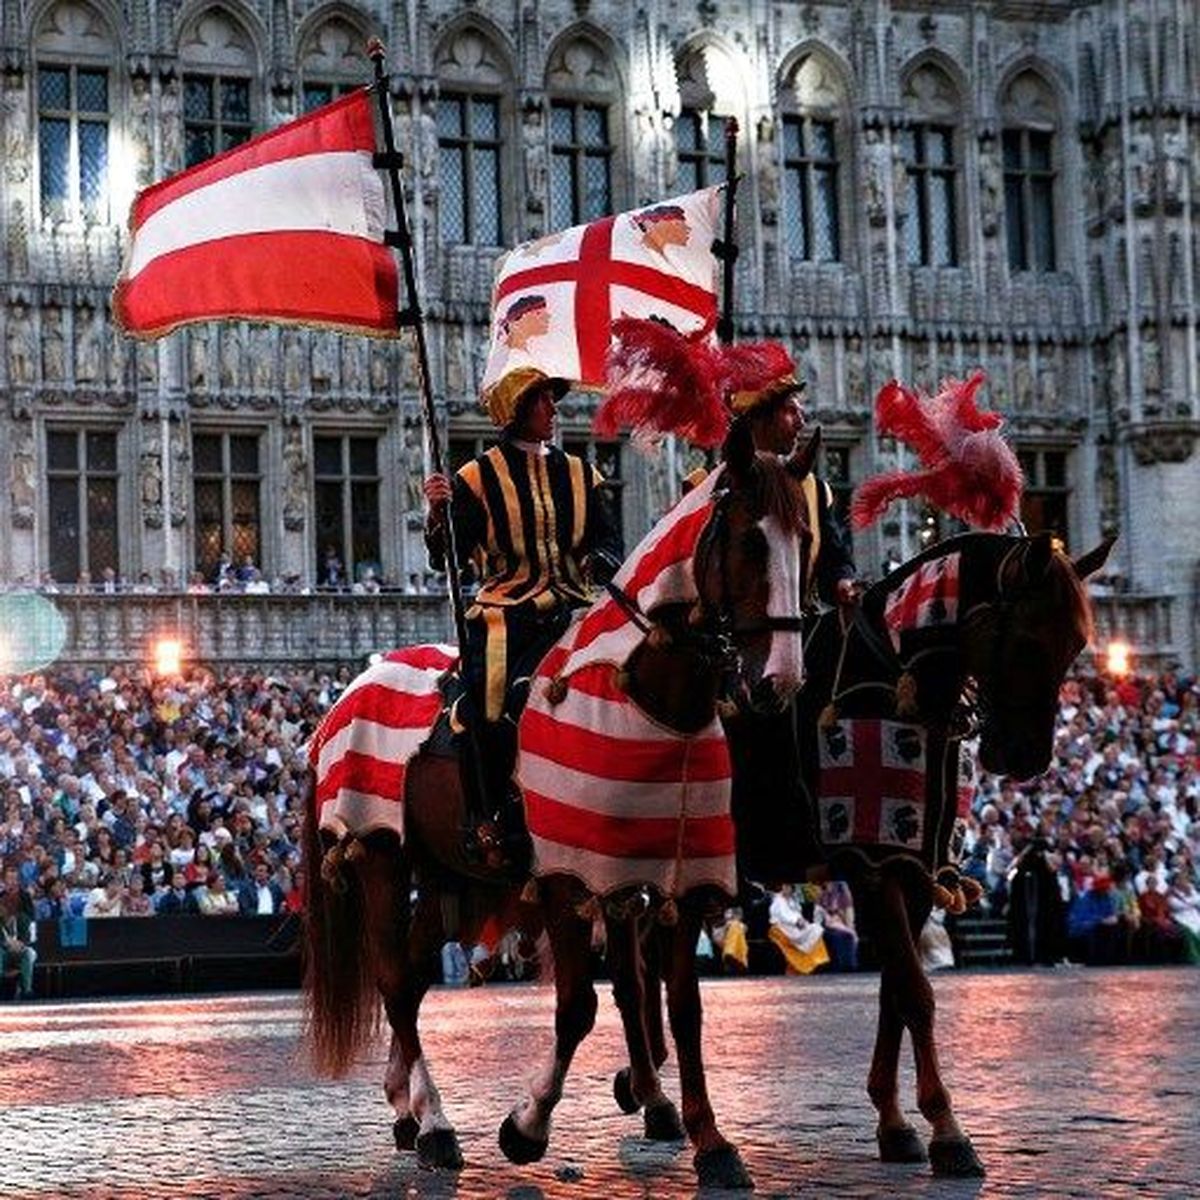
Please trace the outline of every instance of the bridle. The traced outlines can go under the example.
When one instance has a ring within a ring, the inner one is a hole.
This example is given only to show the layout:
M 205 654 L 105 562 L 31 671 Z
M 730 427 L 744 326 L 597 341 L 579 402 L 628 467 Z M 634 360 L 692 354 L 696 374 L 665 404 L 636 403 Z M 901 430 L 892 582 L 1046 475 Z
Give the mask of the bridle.
M 693 572 L 698 580 L 710 556 L 716 553 L 719 573 L 719 594 L 715 608 L 700 597 L 694 601 L 682 626 L 665 635 L 676 648 L 688 650 L 730 676 L 740 673 L 742 661 L 739 643 L 744 639 L 771 632 L 802 632 L 805 624 L 804 615 L 764 615 L 753 620 L 739 619 L 736 614 L 728 557 L 731 534 L 729 511 L 734 492 L 725 487 L 714 494 L 713 514 L 702 531 L 693 552 Z M 648 636 L 653 636 L 665 628 L 648 617 L 630 595 L 610 580 L 605 588 L 632 623 Z

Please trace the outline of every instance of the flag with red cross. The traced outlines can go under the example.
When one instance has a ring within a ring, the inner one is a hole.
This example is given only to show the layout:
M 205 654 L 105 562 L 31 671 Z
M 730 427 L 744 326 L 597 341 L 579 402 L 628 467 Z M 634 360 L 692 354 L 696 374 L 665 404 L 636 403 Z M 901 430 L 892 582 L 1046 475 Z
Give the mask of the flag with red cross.
M 499 261 L 493 293 L 490 350 L 482 384 L 484 393 L 513 369 L 530 366 L 591 389 L 601 387 L 613 320 L 622 316 L 662 318 L 687 335 L 715 323 L 718 298 L 718 261 L 712 250 L 721 213 L 722 188 L 718 186 L 551 234 L 516 247 Z
M 926 732 L 921 726 L 871 718 L 846 719 L 820 729 L 818 734 L 820 771 L 819 806 L 821 832 L 825 846 L 878 844 L 899 846 L 919 851 L 923 844 L 926 801 Z

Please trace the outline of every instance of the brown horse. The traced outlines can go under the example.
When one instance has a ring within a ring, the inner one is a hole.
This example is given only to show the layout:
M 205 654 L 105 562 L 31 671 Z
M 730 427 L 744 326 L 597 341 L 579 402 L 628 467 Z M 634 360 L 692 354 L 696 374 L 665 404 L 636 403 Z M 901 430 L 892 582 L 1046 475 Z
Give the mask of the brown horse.
M 550 1117 L 575 1050 L 594 1022 L 597 999 L 591 977 L 590 918 L 581 915 L 578 882 L 562 875 L 539 879 L 540 906 L 518 904 L 517 886 L 465 861 L 461 845 L 464 805 L 457 761 L 422 751 L 410 761 L 403 781 L 404 837 L 369 826 L 335 835 L 321 829 L 315 803 L 306 812 L 305 857 L 311 863 L 305 989 L 308 1037 L 317 1066 L 330 1074 L 343 1074 L 377 1026 L 380 998 L 393 1035 L 384 1088 L 396 1115 L 394 1133 L 400 1148 L 415 1147 L 423 1165 L 457 1168 L 463 1163 L 458 1141 L 429 1073 L 417 1028 L 419 1006 L 435 975 L 436 950 L 447 935 L 446 909 L 457 907 L 463 941 L 489 916 L 506 924 L 519 913 L 528 927 L 542 921 L 554 954 L 556 1009 L 554 1052 L 532 1086 L 532 1095 L 503 1123 L 501 1146 L 514 1161 L 531 1162 L 547 1149 Z M 711 512 L 691 559 L 697 602 L 642 614 L 647 634 L 624 668 L 628 694 L 651 717 L 685 734 L 711 723 L 721 688 L 731 675 L 754 706 L 767 709 L 783 708 L 801 683 L 800 574 L 806 531 L 794 474 L 807 466 L 756 456 L 747 433 L 729 441 Z M 670 1012 L 680 1057 L 696 1067 L 683 1076 L 684 1125 L 695 1144 L 701 1181 L 737 1181 L 745 1174 L 736 1151 L 718 1133 L 699 1064 L 699 995 L 686 968 L 700 918 L 695 896 L 680 896 L 668 977 Z M 637 1100 L 648 1105 L 650 1133 L 678 1136 L 678 1121 L 661 1092 L 644 1089 Z M 619 922 L 613 932 L 612 971 L 619 1000 L 637 992 L 626 973 L 636 968 L 636 954 L 623 953 Z M 326 720 L 367 691 L 364 685 L 347 692 Z M 353 792 L 354 779 L 339 780 Z
M 735 766 L 734 803 L 743 875 L 780 880 L 801 879 L 817 862 L 852 884 L 860 924 L 870 933 L 881 964 L 879 1025 L 867 1090 L 879 1113 L 878 1144 L 883 1161 L 925 1161 L 926 1149 L 900 1110 L 896 1075 L 903 1030 L 911 1034 L 916 1062 L 918 1107 L 934 1128 L 927 1155 L 937 1175 L 978 1175 L 984 1169 L 955 1116 L 939 1070 L 934 1035 L 934 998 L 915 943 L 935 899 L 959 908 L 965 903 L 953 848 L 963 736 L 978 733 L 980 762 L 990 771 L 1027 778 L 1045 769 L 1050 759 L 1059 687 L 1091 632 L 1090 611 L 1082 581 L 1106 561 L 1111 541 L 1072 563 L 1046 535 L 1029 538 L 969 533 L 931 548 L 868 590 L 852 622 L 836 611 L 817 619 L 804 642 L 808 681 L 791 714 L 798 739 L 797 794 L 780 796 L 779 757 L 786 739 L 769 730 L 772 768 L 762 772 L 762 731 L 746 720 L 730 724 Z M 657 991 L 646 993 L 646 1026 L 641 1037 L 629 1036 L 631 1068 L 617 1075 L 615 1094 L 625 1112 L 637 1108 L 628 1080 L 654 1072 L 665 1056 Z M 918 788 L 891 802 L 872 790 L 892 749 L 895 764 L 911 758 Z M 853 794 L 855 772 L 864 794 Z

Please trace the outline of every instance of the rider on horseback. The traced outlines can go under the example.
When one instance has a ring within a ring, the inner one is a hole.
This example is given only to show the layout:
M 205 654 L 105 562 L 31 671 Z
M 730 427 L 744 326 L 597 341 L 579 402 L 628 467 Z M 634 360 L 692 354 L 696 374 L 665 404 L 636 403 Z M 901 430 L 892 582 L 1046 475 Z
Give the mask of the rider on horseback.
M 432 567 L 445 570 L 445 526 L 448 501 L 453 514 L 460 569 L 474 565 L 479 588 L 467 613 L 467 641 L 460 654 L 465 695 L 453 712 L 455 729 L 473 723 L 482 759 L 485 797 L 478 797 L 473 772 L 464 770 L 465 792 L 474 811 L 468 818 L 468 847 L 477 857 L 503 862 L 498 835 L 519 830 L 519 805 L 507 803 L 516 749 L 516 722 L 527 697 L 529 678 L 542 657 L 565 630 L 574 611 L 591 603 L 591 583 L 606 584 L 621 562 L 623 549 L 600 473 L 581 459 L 552 445 L 557 403 L 570 387 L 566 380 L 550 377 L 533 367 L 519 367 L 506 374 L 484 393 L 483 406 L 501 432 L 499 443 L 460 468 L 453 478 L 430 474 L 423 487 L 429 506 L 425 537 Z

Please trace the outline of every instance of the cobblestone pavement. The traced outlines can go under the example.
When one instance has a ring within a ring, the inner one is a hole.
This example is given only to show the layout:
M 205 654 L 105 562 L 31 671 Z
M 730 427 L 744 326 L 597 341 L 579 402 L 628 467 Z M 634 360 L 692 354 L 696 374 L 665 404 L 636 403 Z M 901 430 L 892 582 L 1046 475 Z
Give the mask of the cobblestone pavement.
M 381 1086 L 385 1044 L 381 1039 L 347 1081 L 318 1081 L 304 1062 L 297 999 L 283 994 L 0 1006 L 0 1196 L 107 1198 L 389 1197 L 437 1200 L 573 1200 L 692 1197 L 698 1194 L 687 1148 L 647 1144 L 640 1137 L 640 1119 L 621 1116 L 611 1099 L 610 1080 L 623 1055 L 615 1009 L 604 993 L 597 1028 L 579 1054 L 544 1162 L 517 1168 L 502 1159 L 495 1130 L 549 1041 L 553 995 L 545 986 L 496 987 L 431 993 L 423 1014 L 426 1050 L 468 1162 L 459 1175 L 421 1171 L 412 1155 L 395 1152 Z M 863 1089 L 874 1030 L 875 976 L 713 981 L 704 990 L 710 1083 L 721 1128 L 740 1147 L 761 1196 L 1079 1197 L 1200 1195 L 1200 1141 L 1195 1082 L 1200 1072 L 1200 971 L 1181 969 L 950 974 L 935 979 L 944 1070 L 960 1117 L 989 1171 L 985 1181 L 934 1181 L 927 1168 L 884 1166 L 874 1158 L 873 1114 Z M 903 1080 L 908 1108 L 916 1115 L 907 1053 Z M 677 1081 L 669 1064 L 668 1089 L 677 1096 Z

